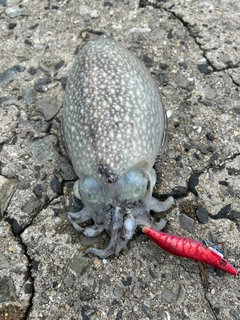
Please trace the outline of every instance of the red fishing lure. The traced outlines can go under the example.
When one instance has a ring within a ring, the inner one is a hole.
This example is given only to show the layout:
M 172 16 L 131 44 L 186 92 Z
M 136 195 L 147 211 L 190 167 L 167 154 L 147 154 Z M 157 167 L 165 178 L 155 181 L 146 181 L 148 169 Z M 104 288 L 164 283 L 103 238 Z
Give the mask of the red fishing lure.
M 196 260 L 207 264 L 220 269 L 228 273 L 232 274 L 236 276 L 240 276 L 240 270 L 238 270 L 226 260 L 213 250 L 212 249 L 193 239 L 174 235 L 161 232 L 153 229 L 149 227 L 144 226 L 142 230 L 144 233 L 160 247 L 171 254 Z

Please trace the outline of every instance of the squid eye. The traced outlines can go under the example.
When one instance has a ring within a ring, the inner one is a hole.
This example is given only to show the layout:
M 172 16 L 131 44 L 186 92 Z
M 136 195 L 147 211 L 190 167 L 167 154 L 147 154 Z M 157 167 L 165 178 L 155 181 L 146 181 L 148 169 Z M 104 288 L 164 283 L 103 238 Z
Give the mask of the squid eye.
M 118 194 L 122 201 L 133 201 L 143 199 L 146 193 L 148 186 L 149 182 L 147 177 L 143 170 L 137 169 L 131 169 L 119 180 L 118 185 L 118 190 L 119 188 Z
M 86 176 L 79 180 L 79 192 L 81 199 L 83 202 L 98 203 L 101 201 L 102 197 L 102 186 L 96 179 Z

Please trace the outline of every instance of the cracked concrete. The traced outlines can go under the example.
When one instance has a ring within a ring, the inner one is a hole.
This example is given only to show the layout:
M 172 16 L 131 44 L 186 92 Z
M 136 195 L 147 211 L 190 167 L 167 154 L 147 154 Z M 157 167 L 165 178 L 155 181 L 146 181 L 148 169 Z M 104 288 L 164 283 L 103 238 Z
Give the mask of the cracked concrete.
M 4 216 L 0 222 L 0 319 L 132 319 L 204 319 L 231 320 L 239 319 L 240 309 L 239 279 L 205 265 L 206 276 L 211 288 L 206 287 L 196 262 L 172 256 L 164 252 L 139 232 L 119 256 L 104 260 L 84 254 L 84 249 L 93 245 L 103 247 L 107 240 L 107 234 L 94 239 L 87 239 L 75 233 L 66 218 L 69 205 L 73 205 L 72 190 L 74 175 L 68 162 L 63 159 L 59 143 L 60 116 L 66 80 L 76 53 L 89 38 L 105 35 L 118 41 L 128 48 L 144 61 L 159 85 L 169 118 L 169 141 L 167 150 L 156 162 L 158 181 L 154 192 L 157 198 L 172 192 L 176 200 L 174 207 L 164 214 L 168 222 L 166 232 L 203 240 L 209 239 L 215 242 L 224 242 L 221 247 L 227 260 L 236 265 L 240 266 L 239 220 L 240 195 L 239 190 L 240 160 L 240 105 L 239 101 L 240 71 L 240 16 L 237 1 L 186 1 L 182 0 L 148 1 L 43 1 L 39 2 L 11 0 L 0 1 L 0 35 L 1 39 L 0 56 L 0 152 L 1 196 L 1 206 Z M 197 207 L 202 207 L 208 214 L 208 223 L 200 224 L 196 217 Z M 182 222 L 186 216 L 191 219 L 191 230 Z M 46 110 L 44 101 L 54 101 Z M 16 183 L 13 189 L 8 191 L 13 179 Z M 197 177 L 194 184 L 191 180 L 193 176 Z

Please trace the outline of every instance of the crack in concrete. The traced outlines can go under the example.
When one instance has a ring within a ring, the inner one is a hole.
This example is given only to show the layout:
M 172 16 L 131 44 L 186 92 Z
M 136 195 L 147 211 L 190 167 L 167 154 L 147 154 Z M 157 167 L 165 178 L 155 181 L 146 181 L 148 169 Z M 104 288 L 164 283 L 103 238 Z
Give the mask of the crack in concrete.
M 210 289 L 210 285 L 207 279 L 204 279 L 204 274 L 203 274 L 202 273 L 202 269 L 199 265 L 200 272 L 195 272 L 191 270 L 188 270 L 184 265 L 180 263 L 181 267 L 186 271 L 190 273 L 196 274 L 198 273 L 200 277 L 200 278 L 205 285 L 203 285 L 203 289 L 205 293 L 204 292 L 204 297 L 206 301 L 209 308 L 210 313 L 211 313 L 214 320 L 219 320 L 216 314 L 216 312 L 212 306 L 212 305 L 206 294 L 208 289 Z M 205 274 L 204 268 L 203 270 Z M 207 282 L 204 281 L 206 280 Z M 196 262 L 197 264 L 197 261 Z
M 202 49 L 202 45 L 201 44 L 198 40 L 198 33 L 195 33 L 193 28 L 195 28 L 189 22 L 185 21 L 183 17 L 173 11 L 169 10 L 170 9 L 162 8 L 166 11 L 171 13 L 175 18 L 179 20 L 186 29 L 188 32 L 190 37 L 191 37 L 202 52 L 203 57 L 205 58 L 208 64 L 213 70 L 213 72 L 219 72 L 227 70 L 236 69 L 240 67 L 237 65 L 229 65 L 224 68 L 217 69 L 207 56 L 207 52 L 211 52 L 211 50 L 206 50 Z
M 240 156 L 240 153 L 236 153 L 232 155 L 228 157 L 227 157 L 224 159 L 222 160 L 225 162 L 221 163 L 220 168 L 221 168 L 223 164 L 229 160 L 233 160 L 239 156 Z M 213 167 L 216 168 L 218 167 Z
M 204 296 L 209 308 L 210 312 L 212 315 L 214 320 L 218 320 L 218 318 L 215 311 L 214 312 L 214 308 L 213 308 L 211 303 L 206 294 L 205 292 Z
M 219 320 L 213 307 L 212 306 L 211 302 L 210 301 L 207 296 L 206 291 L 206 283 L 204 287 L 203 285 L 204 292 L 205 290 L 204 297 L 205 299 L 209 308 L 210 313 L 211 313 L 214 320 Z M 191 270 L 189 270 L 181 263 L 180 262 L 180 266 L 186 271 L 192 274 L 199 274 L 200 277 L 203 282 L 204 282 L 204 280 L 201 276 L 201 269 L 200 267 L 200 272 L 195 272 Z M 195 261 L 196 263 L 198 262 L 196 261 Z
M 195 274 L 199 274 L 199 272 L 191 270 L 191 269 L 186 268 L 184 264 L 180 263 L 179 265 L 186 271 L 189 273 Z M 196 260 L 195 262 L 197 263 Z M 187 259 L 186 257 L 185 259 Z
M 238 87 L 240 86 L 239 83 L 234 80 L 232 75 L 231 74 L 229 75 L 232 81 L 232 83 Z M 240 69 L 240 68 L 239 67 L 239 69 Z
M 26 310 L 24 316 L 21 320 L 28 320 L 29 316 L 30 313 L 33 306 L 33 300 L 35 293 L 35 288 L 34 284 L 35 280 L 33 276 L 32 277 L 33 263 L 34 261 L 30 256 L 27 251 L 28 251 L 27 245 L 24 242 L 21 236 L 26 229 L 32 225 L 33 225 L 35 219 L 42 210 L 47 208 L 51 202 L 59 197 L 59 196 L 56 195 L 49 203 L 41 205 L 39 209 L 32 217 L 31 221 L 24 227 L 20 233 L 16 233 L 13 228 L 13 220 L 12 218 L 8 218 L 4 219 L 9 223 L 13 235 L 17 240 L 23 251 L 24 256 L 26 257 L 28 262 L 27 269 L 27 274 L 28 278 L 25 280 L 29 280 L 33 287 L 33 291 L 30 297 L 29 301 L 29 305 Z
M 31 225 L 32 221 L 28 226 L 26 226 L 20 234 L 16 234 L 13 229 L 12 224 L 12 219 L 8 218 L 6 220 L 9 224 L 11 228 L 13 236 L 16 238 L 23 251 L 24 256 L 26 257 L 28 261 L 27 270 L 27 274 L 28 278 L 25 280 L 29 280 L 33 287 L 33 292 L 32 292 L 29 300 L 29 304 L 26 310 L 24 315 L 23 320 L 28 320 L 28 317 L 30 312 L 33 305 L 33 300 L 35 292 L 34 282 L 34 278 L 32 276 L 32 265 L 33 261 L 27 251 L 27 247 L 23 241 L 21 237 L 21 235 L 29 225 Z
M 163 5 L 155 3 L 150 3 L 146 0 L 140 0 L 139 3 L 139 8 L 144 8 L 147 6 L 151 6 L 157 9 L 161 9 L 173 15 L 173 17 L 180 21 L 181 23 L 185 28 L 188 32 L 189 36 L 191 37 L 202 52 L 203 57 L 205 58 L 208 64 L 213 70 L 213 72 L 219 72 L 227 70 L 235 69 L 239 68 L 239 65 L 231 65 L 229 62 L 229 65 L 224 68 L 217 69 L 209 59 L 207 56 L 207 52 L 211 52 L 211 50 L 206 50 L 202 49 L 201 44 L 198 40 L 198 32 L 194 32 L 194 27 L 197 25 L 192 25 L 188 22 L 184 20 L 183 16 L 171 10 L 175 6 L 174 4 L 168 8 L 165 8 Z M 159 0 L 164 3 L 165 2 L 167 2 L 163 0 Z

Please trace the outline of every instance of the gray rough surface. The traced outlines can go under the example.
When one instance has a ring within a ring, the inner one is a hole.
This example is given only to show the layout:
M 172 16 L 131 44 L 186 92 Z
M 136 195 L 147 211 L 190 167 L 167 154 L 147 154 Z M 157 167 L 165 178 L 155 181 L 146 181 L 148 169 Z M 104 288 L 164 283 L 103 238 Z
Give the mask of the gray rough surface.
M 0 291 L 1 298 L 0 319 L 123 319 L 207 319 L 234 320 L 239 318 L 240 310 L 239 280 L 228 274 L 215 273 L 214 268 L 206 267 L 207 278 L 211 285 L 210 290 L 204 286 L 197 263 L 169 255 L 161 251 L 143 235 L 138 234 L 118 257 L 102 260 L 84 254 L 84 249 L 91 244 L 83 238 L 76 235 L 66 219 L 66 215 L 72 190 L 72 183 L 62 181 L 62 177 L 57 170 L 60 156 L 57 141 L 59 137 L 59 122 L 64 92 L 62 88 L 71 68 L 76 48 L 82 46 L 87 39 L 102 33 L 118 41 L 135 53 L 147 66 L 159 82 L 169 119 L 169 144 L 167 150 L 155 164 L 158 174 L 158 182 L 154 196 L 170 193 L 173 188 L 180 186 L 188 188 L 188 182 L 193 173 L 198 175 L 199 181 L 195 194 L 186 192 L 176 198 L 176 204 L 165 217 L 168 221 L 166 232 L 192 237 L 193 236 L 180 226 L 180 217 L 183 213 L 193 219 L 195 224 L 194 238 L 201 240 L 207 238 L 216 242 L 226 241 L 222 246 L 226 259 L 240 266 L 239 222 L 240 128 L 240 101 L 239 97 L 240 67 L 239 5 L 237 1 L 141 1 L 142 5 L 137 1 L 78 1 L 36 2 L 10 0 L 0 2 L 1 59 L 0 64 L 1 81 L 5 85 L 0 88 L 0 174 L 8 179 L 18 179 L 19 183 L 8 206 L 6 215 L 0 222 L 0 283 L 6 285 L 5 290 Z M 35 89 L 34 99 L 36 104 L 49 96 L 57 98 L 58 113 L 50 122 L 50 127 L 46 131 L 46 120 L 36 111 L 36 105 L 24 101 L 24 91 Z M 230 203 L 231 207 L 222 219 L 208 219 L 207 224 L 201 224 L 196 220 L 195 210 L 199 205 L 212 215 L 216 215 Z M 36 149 L 39 139 L 44 139 L 39 145 L 50 149 L 50 156 L 32 153 L 31 146 Z M 10 83 L 7 70 L 19 65 L 23 71 L 14 74 Z M 103 246 L 107 236 L 103 235 L 96 240 L 95 246 Z M 63 182 L 64 196 L 58 187 Z M 34 126 L 31 121 L 39 124 Z

